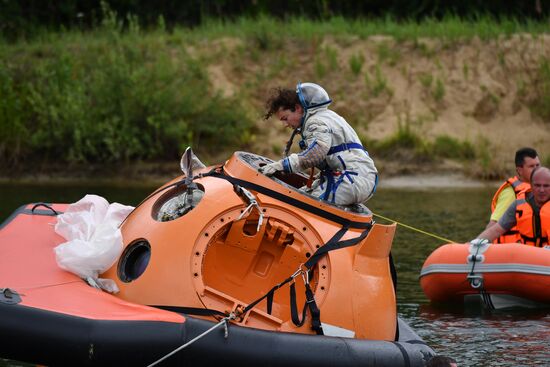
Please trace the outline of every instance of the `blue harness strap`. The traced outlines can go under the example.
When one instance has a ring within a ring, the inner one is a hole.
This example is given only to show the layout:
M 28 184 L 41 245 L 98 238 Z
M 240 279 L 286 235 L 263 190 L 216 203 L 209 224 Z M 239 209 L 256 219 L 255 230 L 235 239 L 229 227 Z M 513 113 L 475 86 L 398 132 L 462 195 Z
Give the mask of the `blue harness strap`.
M 328 201 L 331 193 L 333 193 L 333 188 L 335 183 L 334 180 L 334 176 L 332 175 L 332 171 L 328 169 L 326 169 L 322 171 L 322 175 L 324 178 L 326 182 L 326 187 L 325 192 L 319 197 L 323 200 Z M 323 188 L 323 181 L 321 181 L 321 188 Z M 333 196 L 333 202 L 335 198 Z
M 340 152 L 345 150 L 356 149 L 365 150 L 363 146 L 361 144 L 352 142 L 350 143 L 343 143 L 339 145 L 331 147 L 328 152 L 327 155 L 329 155 Z
M 329 169 L 327 169 L 322 172 L 323 176 L 326 180 L 327 185 L 324 193 L 320 197 L 322 200 L 329 201 L 333 203 L 335 202 L 336 192 L 339 186 L 344 180 L 346 177 L 353 185 L 354 181 L 352 176 L 357 176 L 358 173 L 351 171 L 345 171 L 340 174 L 337 180 L 334 179 L 333 172 Z M 323 188 L 323 183 L 321 183 L 321 188 Z
M 329 168 L 327 168 L 322 171 L 322 175 L 325 179 L 321 181 L 321 189 L 323 189 L 323 183 L 326 183 L 326 188 L 324 192 L 320 197 L 323 200 L 329 201 L 335 203 L 336 192 L 339 186 L 346 177 L 352 185 L 354 182 L 352 176 L 357 176 L 358 173 L 351 171 L 347 171 L 345 163 L 342 158 L 338 156 L 344 170 L 335 181 L 333 171 Z M 363 150 L 368 157 L 368 153 L 360 143 L 350 142 L 348 143 L 343 143 L 336 146 L 332 146 L 328 151 L 327 156 L 330 155 L 347 150 L 356 149 Z M 375 184 L 371 195 L 375 193 L 378 180 L 378 176 L 376 176 Z
M 372 190 L 371 196 L 374 195 L 374 194 L 376 191 L 378 184 L 378 178 L 379 180 L 378 174 L 376 174 L 374 186 Z

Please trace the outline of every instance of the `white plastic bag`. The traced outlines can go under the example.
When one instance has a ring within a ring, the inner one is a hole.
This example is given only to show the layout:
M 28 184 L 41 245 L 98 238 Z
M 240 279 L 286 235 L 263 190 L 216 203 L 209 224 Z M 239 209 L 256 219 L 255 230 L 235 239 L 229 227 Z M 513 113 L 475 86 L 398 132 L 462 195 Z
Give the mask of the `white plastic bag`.
M 115 203 L 109 204 L 107 200 L 97 195 L 87 195 L 77 202 L 70 205 L 64 213 L 58 216 L 54 231 L 67 240 L 54 249 L 57 263 L 60 267 L 77 275 L 86 280 L 92 286 L 114 293 L 118 292 L 118 288 L 113 280 L 107 279 L 98 279 L 99 275 L 111 267 L 121 255 L 123 244 L 121 232 L 118 227 L 127 215 L 132 211 L 133 207 Z

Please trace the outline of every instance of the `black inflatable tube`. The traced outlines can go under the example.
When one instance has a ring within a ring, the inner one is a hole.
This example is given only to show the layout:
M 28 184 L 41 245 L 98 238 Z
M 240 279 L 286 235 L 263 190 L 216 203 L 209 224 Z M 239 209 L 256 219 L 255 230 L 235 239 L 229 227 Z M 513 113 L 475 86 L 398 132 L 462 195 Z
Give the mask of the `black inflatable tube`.
M 147 366 L 213 326 L 213 322 L 187 317 L 185 323 L 146 321 L 113 321 L 88 319 L 17 305 L 0 304 L 0 357 L 51 366 Z M 409 339 L 397 342 L 374 341 L 267 331 L 230 325 L 228 339 L 224 338 L 224 328 L 220 327 L 183 350 L 163 361 L 159 366 L 200 366 L 220 363 L 224 366 L 302 366 L 310 364 L 318 366 L 422 366 L 434 354 L 433 350 L 422 342 L 406 324 L 400 321 L 400 334 Z

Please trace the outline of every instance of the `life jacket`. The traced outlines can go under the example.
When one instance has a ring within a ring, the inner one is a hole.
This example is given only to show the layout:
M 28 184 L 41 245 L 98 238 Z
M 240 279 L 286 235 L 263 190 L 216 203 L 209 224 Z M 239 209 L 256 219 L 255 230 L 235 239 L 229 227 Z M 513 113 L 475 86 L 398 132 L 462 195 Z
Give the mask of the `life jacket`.
M 526 191 L 530 189 L 530 184 L 522 181 L 516 176 L 514 176 L 506 180 L 499 188 L 494 195 L 491 204 L 491 213 L 493 213 L 496 207 L 498 197 L 500 194 L 506 187 L 511 186 L 515 193 L 516 199 L 518 199 L 524 195 Z M 521 240 L 517 226 L 514 226 L 508 231 L 493 241 L 493 243 L 515 243 Z
M 546 202 L 540 209 L 538 213 L 534 210 L 534 201 L 533 197 L 526 197 L 516 201 L 516 216 L 517 228 L 519 231 L 521 243 L 537 247 L 542 247 L 548 244 L 548 239 L 550 231 L 550 202 Z

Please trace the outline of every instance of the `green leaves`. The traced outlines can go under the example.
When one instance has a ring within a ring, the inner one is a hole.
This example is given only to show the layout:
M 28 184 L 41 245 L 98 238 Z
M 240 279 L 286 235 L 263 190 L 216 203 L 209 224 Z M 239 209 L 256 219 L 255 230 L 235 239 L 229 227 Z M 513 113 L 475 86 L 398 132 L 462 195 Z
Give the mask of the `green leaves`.
M 95 34 L 95 37 L 84 36 L 71 43 L 61 37 L 57 42 L 48 42 L 21 49 L 8 46 L 4 49 L 6 62 L 0 63 L 0 122 L 2 138 L 0 153 L 3 162 L 13 163 L 27 158 L 60 163 L 89 162 L 123 162 L 136 159 L 178 159 L 182 146 L 192 145 L 197 150 L 238 145 L 253 124 L 238 100 L 225 98 L 214 91 L 209 82 L 207 73 L 200 60 L 194 59 L 182 51 L 174 58 L 174 49 L 163 44 L 153 37 L 138 38 L 121 34 L 114 41 L 112 35 Z

